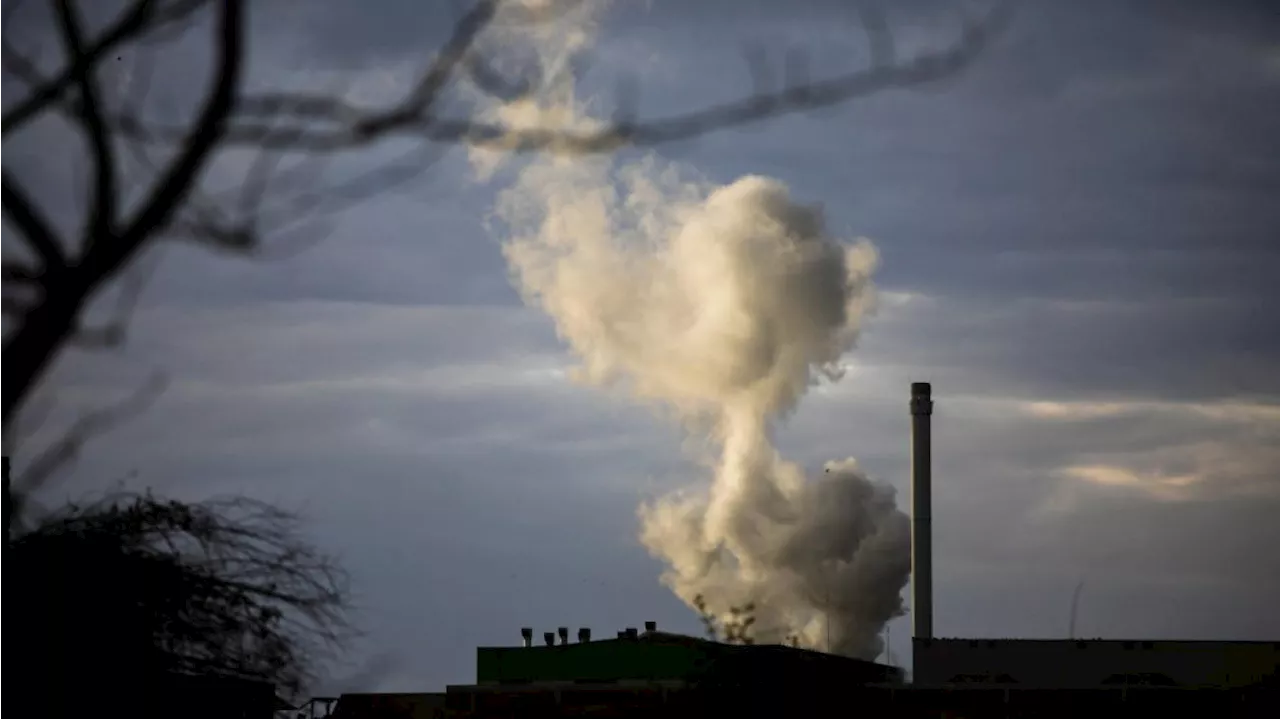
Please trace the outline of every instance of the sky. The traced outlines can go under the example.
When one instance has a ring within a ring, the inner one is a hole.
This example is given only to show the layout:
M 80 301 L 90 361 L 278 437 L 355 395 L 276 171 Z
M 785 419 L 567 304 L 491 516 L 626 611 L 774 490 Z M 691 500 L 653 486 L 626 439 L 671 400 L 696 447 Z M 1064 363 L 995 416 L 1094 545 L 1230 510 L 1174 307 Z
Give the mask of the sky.
M 1025 1 L 1006 32 L 965 75 L 934 87 L 890 91 L 826 110 L 645 150 L 688 165 L 718 184 L 756 173 L 784 182 L 798 201 L 822 204 L 833 232 L 872 240 L 880 252 L 879 303 L 839 381 L 814 388 L 777 432 L 781 450 L 812 472 L 831 459 L 853 456 L 869 474 L 908 495 L 910 382 L 934 383 L 935 632 L 944 637 L 1066 637 L 1072 590 L 1083 581 L 1075 633 L 1110 638 L 1280 639 L 1280 522 L 1280 293 L 1270 284 L 1280 267 L 1280 137 L 1271 125 L 1280 113 L 1280 14 L 1269 2 Z M 623 396 L 568 380 L 574 359 L 546 316 L 522 303 L 489 222 L 501 179 L 477 181 L 461 148 L 444 148 L 417 181 L 382 192 L 336 215 L 328 232 L 283 259 L 254 260 L 173 242 L 147 258 L 155 266 L 120 351 L 67 354 L 54 369 L 37 403 L 48 415 L 21 443 L 5 438 L 17 462 L 70 418 L 128 394 L 159 370 L 170 382 L 147 411 L 87 446 L 74 467 L 41 495 L 47 503 L 123 484 L 191 498 L 241 492 L 302 512 L 310 537 L 351 571 L 361 638 L 341 690 L 429 691 L 474 679 L 475 646 L 516 644 L 520 627 L 591 626 L 599 636 L 652 619 L 672 631 L 698 632 L 697 618 L 658 581 L 663 567 L 638 542 L 638 504 L 706 477 L 675 427 Z M 743 46 L 808 48 L 819 72 L 866 61 L 866 43 L 843 2 L 617 1 L 580 86 L 606 103 L 620 78 L 639 79 L 641 117 L 662 115 L 751 92 Z M 280 0 L 256 6 L 252 18 L 251 85 L 294 87 L 343 79 L 360 95 L 383 97 L 403 87 L 448 27 L 448 4 Z M 62 223 L 76 216 L 74 148 L 53 125 L 7 141 L 3 161 Z M 907 54 L 950 43 L 956 24 L 945 3 L 896 5 L 891 20 Z M 202 67 L 203 35 L 180 37 L 156 90 L 187 98 Z M 399 141 L 330 165 L 334 180 L 406 152 Z M 909 660 L 909 616 L 888 626 L 893 660 Z

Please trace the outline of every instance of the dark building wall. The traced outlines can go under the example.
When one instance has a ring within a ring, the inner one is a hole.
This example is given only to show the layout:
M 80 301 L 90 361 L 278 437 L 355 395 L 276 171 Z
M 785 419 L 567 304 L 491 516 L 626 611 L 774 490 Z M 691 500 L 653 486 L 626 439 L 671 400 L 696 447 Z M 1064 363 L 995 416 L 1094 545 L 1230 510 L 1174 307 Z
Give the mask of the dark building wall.
M 446 695 L 442 693 L 346 693 L 339 697 L 330 719 L 442 719 L 448 715 L 446 708 Z
M 127 714 L 136 717 L 165 717 L 180 716 L 185 719 L 272 719 L 278 706 L 274 685 L 268 682 L 226 677 L 180 675 L 174 674 L 147 682 L 147 689 Z
M 1188 687 L 1203 686 L 1236 687 L 1260 683 L 1274 676 L 1280 664 L 1280 643 L 1263 642 L 1069 640 L 1022 640 L 918 639 L 913 642 L 915 684 L 931 685 L 976 680 L 980 676 L 1012 678 L 1020 686 L 1057 687 L 1097 687 L 1110 679 L 1113 683 L 1125 676 L 1137 678 L 1146 674 L 1153 682 L 1164 676 L 1177 685 Z
M 921 688 L 910 686 L 832 686 L 817 694 L 779 682 L 765 684 L 748 693 L 712 691 L 696 687 L 625 686 L 607 687 L 542 686 L 508 687 L 449 687 L 447 703 L 449 717 L 478 719 L 492 717 L 662 717 L 666 719 L 730 716 L 739 719 L 790 717 L 1023 717 L 1077 719 L 1083 716 L 1134 716 L 1253 717 L 1269 719 L 1280 715 L 1274 693 L 1252 690 L 1133 689 Z
M 794 676 L 798 681 L 807 677 L 830 677 L 844 683 L 892 682 L 900 678 L 900 671 L 886 665 L 789 647 L 769 645 L 731 645 L 672 634 L 654 634 L 632 639 L 620 639 L 551 646 L 479 648 L 477 652 L 477 684 L 507 684 L 540 682 L 684 681 L 698 683 L 709 681 L 728 681 L 732 678 Z
M 703 642 L 663 642 L 636 639 L 632 640 L 609 640 L 567 645 L 532 647 L 482 647 L 477 650 L 477 684 L 496 683 L 500 684 L 559 681 L 607 682 L 631 679 L 638 680 L 679 679 L 705 671 L 717 654 L 716 645 Z

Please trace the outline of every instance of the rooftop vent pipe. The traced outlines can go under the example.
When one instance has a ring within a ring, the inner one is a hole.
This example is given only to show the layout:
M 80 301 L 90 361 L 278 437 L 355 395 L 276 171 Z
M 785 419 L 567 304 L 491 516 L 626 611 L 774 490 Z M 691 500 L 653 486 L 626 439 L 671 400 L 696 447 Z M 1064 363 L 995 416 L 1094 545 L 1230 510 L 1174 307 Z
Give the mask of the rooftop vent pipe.
M 569 643 L 569 629 L 566 627 L 559 627 L 557 631 L 559 638 L 559 643 L 563 645 Z
M 527 648 L 532 646 L 533 640 L 533 629 L 529 627 L 521 627 L 522 645 Z
M 555 646 L 555 638 L 556 636 L 554 632 L 545 632 L 543 635 L 544 641 L 546 646 Z
M 585 628 L 579 628 L 577 634 L 579 643 L 588 643 L 591 638 L 591 629 L 583 627 Z
M 644 624 L 644 631 L 647 633 L 652 633 L 657 631 L 657 623 L 654 621 L 646 621 Z
M 930 383 L 916 382 L 911 385 L 910 411 L 912 418 L 911 453 L 911 543 L 913 636 L 917 639 L 929 639 L 933 637 L 932 616 L 931 507 L 931 416 L 933 408 Z
M 636 639 L 638 636 L 638 631 L 635 627 L 630 627 L 625 630 L 625 634 L 626 638 L 631 639 Z

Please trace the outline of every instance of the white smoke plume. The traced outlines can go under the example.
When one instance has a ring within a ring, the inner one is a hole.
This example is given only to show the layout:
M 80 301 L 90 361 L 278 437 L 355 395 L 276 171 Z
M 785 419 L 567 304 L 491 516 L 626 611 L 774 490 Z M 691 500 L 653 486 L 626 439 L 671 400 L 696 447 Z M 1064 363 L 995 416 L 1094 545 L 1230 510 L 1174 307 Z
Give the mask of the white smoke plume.
M 641 542 L 669 565 L 662 580 L 689 605 L 700 595 L 711 613 L 726 618 L 731 607 L 754 604 L 753 639 L 762 644 L 794 638 L 803 645 L 869 659 L 880 655 L 883 624 L 902 612 L 901 592 L 909 575 L 909 520 L 895 505 L 893 488 L 870 481 L 852 459 L 828 463 L 824 474 L 807 478 L 801 467 L 778 456 L 771 433 L 816 380 L 839 380 L 838 359 L 852 348 L 874 298 L 871 278 L 878 256 L 869 241 L 839 242 L 826 231 L 821 210 L 793 201 L 782 182 L 751 175 L 719 188 L 689 177 L 691 171 L 651 158 L 621 166 L 608 158 L 544 156 L 527 161 L 495 207 L 513 277 L 527 302 L 547 312 L 580 362 L 575 377 L 592 384 L 620 388 L 641 401 L 666 409 L 713 450 L 711 480 L 640 508 Z M 564 86 L 538 100 L 494 109 L 495 116 L 592 123 Z M 544 41 L 557 35 L 542 26 L 523 35 L 553 66 L 564 67 L 564 54 L 588 45 L 595 18 L 567 18 L 574 43 Z M 481 157 L 480 171 L 494 170 L 493 153 Z

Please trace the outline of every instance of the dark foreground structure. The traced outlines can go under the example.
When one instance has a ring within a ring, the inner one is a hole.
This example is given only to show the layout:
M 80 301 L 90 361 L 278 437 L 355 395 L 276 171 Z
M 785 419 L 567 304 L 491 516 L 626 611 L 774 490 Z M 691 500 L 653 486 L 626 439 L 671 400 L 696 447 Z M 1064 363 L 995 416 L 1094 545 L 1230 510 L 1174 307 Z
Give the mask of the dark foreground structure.
M 184 719 L 269 719 L 286 706 L 277 696 L 274 685 L 269 682 L 227 677 L 195 676 L 173 674 L 152 684 L 133 716 L 140 717 L 163 717 L 180 716 Z
M 1280 661 L 1280 642 L 1240 641 L 1170 641 L 990 639 L 918 639 L 913 642 L 915 683 L 930 685 L 980 684 L 1032 688 L 1082 689 L 1141 687 L 1236 689 L 1274 685 Z
M 448 686 L 444 695 L 414 694 L 388 695 L 343 695 L 339 700 L 333 717 L 347 719 L 370 716 L 457 717 L 614 716 L 705 716 L 708 711 L 731 711 L 741 716 L 790 716 L 792 712 L 836 700 L 851 687 L 866 685 L 902 686 L 902 671 L 894 667 L 787 646 L 727 644 L 658 631 L 651 622 L 643 633 L 631 629 L 611 639 L 591 641 L 589 633 L 580 629 L 578 642 L 569 644 L 567 628 L 545 635 L 544 646 L 532 646 L 532 631 L 525 631 L 526 646 L 477 648 L 477 683 Z
M 917 646 L 919 668 L 933 675 L 908 685 L 896 667 L 783 646 L 731 645 L 657 631 L 651 623 L 644 633 L 628 631 L 615 638 L 595 642 L 582 630 L 577 643 L 568 643 L 568 630 L 546 634 L 543 646 L 533 646 L 526 630 L 526 646 L 478 648 L 476 684 L 450 686 L 441 694 L 347 694 L 338 699 L 334 719 L 478 717 L 680 717 L 732 715 L 739 717 L 843 716 L 884 717 L 1078 717 L 1087 712 L 1116 710 L 1127 716 L 1145 716 L 1160 712 L 1219 717 L 1270 717 L 1279 715 L 1275 682 L 1280 645 L 1257 642 L 1152 642 L 993 640 L 933 640 Z

